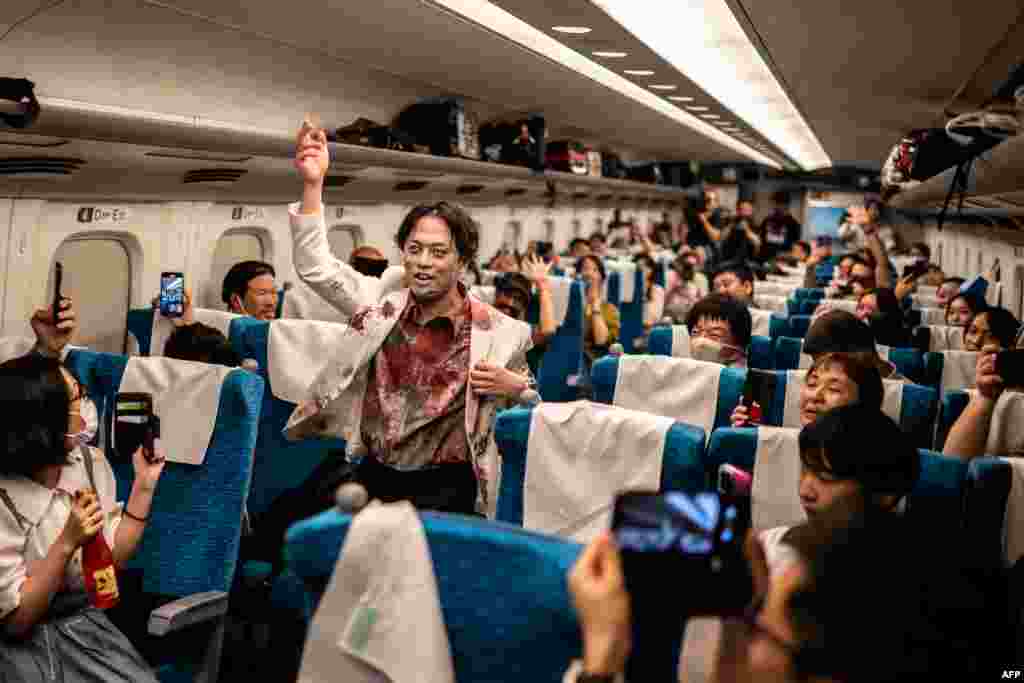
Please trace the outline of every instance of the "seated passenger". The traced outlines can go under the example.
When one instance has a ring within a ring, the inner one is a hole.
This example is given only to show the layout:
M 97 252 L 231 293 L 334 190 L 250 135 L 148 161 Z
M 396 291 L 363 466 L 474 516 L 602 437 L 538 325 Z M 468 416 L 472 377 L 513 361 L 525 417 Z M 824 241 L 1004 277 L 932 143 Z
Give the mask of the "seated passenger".
M 607 241 L 605 236 L 601 231 L 596 231 L 591 235 L 589 239 L 590 253 L 600 258 L 604 258 L 608 256 L 607 247 Z
M 497 411 L 519 401 L 535 400 L 536 394 L 525 356 L 532 346 L 530 326 L 512 319 L 471 295 L 460 279 L 461 271 L 478 256 L 479 234 L 476 222 L 461 208 L 442 202 L 413 208 L 398 227 L 395 239 L 402 256 L 406 287 L 369 302 L 352 316 L 342 348 L 324 351 L 331 357 L 310 391 L 311 397 L 298 406 L 284 430 L 290 440 L 321 436 L 346 439 L 350 457 L 360 460 L 354 475 L 372 497 L 386 502 L 408 500 L 418 507 L 466 514 L 493 513 L 497 480 L 497 450 L 493 440 L 493 425 Z M 289 207 L 294 241 L 293 250 L 299 275 L 340 311 L 381 289 L 336 260 L 327 249 L 322 197 L 329 159 L 325 132 L 304 124 L 298 135 L 295 165 L 304 185 L 301 201 Z M 482 360 L 471 366 L 472 348 Z
M 569 255 L 571 258 L 576 259 L 591 253 L 590 242 L 582 238 L 577 237 L 570 242 Z
M 0 457 L 0 507 L 0 620 L 3 630 L 0 658 L 3 681 L 157 681 L 151 670 L 125 636 L 110 621 L 104 612 L 91 606 L 82 571 L 82 548 L 101 532 L 110 547 L 116 567 L 122 567 L 133 556 L 142 538 L 153 497 L 165 460 L 159 449 L 149 460 L 141 447 L 132 455 L 135 479 L 126 505 L 118 506 L 113 470 L 101 451 L 87 446 L 99 426 L 98 412 L 79 384 L 56 360 L 30 355 L 0 364 L 0 416 L 3 447 Z
M 925 273 L 921 279 L 920 284 L 931 287 L 940 287 L 945 279 L 945 275 L 941 267 L 935 264 L 929 264 L 927 271 Z
M 222 299 L 232 313 L 250 316 L 260 320 L 275 320 L 277 315 L 278 291 L 275 282 L 276 273 L 270 264 L 258 261 L 244 261 L 234 265 L 225 276 L 222 289 Z
M 664 288 L 655 283 L 656 264 L 653 258 L 645 253 L 635 257 L 634 261 L 643 273 L 644 289 L 644 308 L 643 321 L 645 334 L 649 333 L 652 328 L 660 323 L 664 315 L 665 301 L 665 292 Z
M 909 254 L 914 260 L 927 263 L 931 258 L 931 252 L 930 248 L 926 243 L 920 242 L 916 242 L 910 246 Z
M 853 256 L 852 263 L 848 280 L 850 288 L 849 298 L 857 299 L 866 292 L 878 287 L 876 276 L 876 270 L 875 266 L 862 256 Z
M 584 327 L 584 355 L 590 363 L 607 353 L 610 346 L 618 340 L 620 329 L 620 313 L 617 307 L 605 300 L 606 271 L 603 262 L 595 255 L 589 255 L 578 259 L 576 267 L 577 276 L 584 282 L 585 292 Z
M 959 292 L 961 287 L 965 282 L 964 278 L 956 277 L 951 277 L 942 281 L 936 293 L 936 298 L 937 306 L 944 309 Z
M 709 286 L 707 276 L 699 270 L 702 263 L 702 254 L 698 249 L 683 247 L 672 265 L 667 277 L 668 290 L 665 299 L 665 314 L 671 318 L 675 324 L 684 324 L 687 316 L 693 305 L 709 293 Z
M 953 296 L 949 301 L 946 307 L 945 317 L 946 325 L 954 327 L 962 327 L 967 328 L 977 313 L 985 307 L 984 302 L 977 299 L 969 294 L 964 293 L 960 293 Z
M 864 353 L 873 355 L 883 379 L 910 383 L 908 379 L 900 374 L 893 363 L 879 356 L 873 329 L 849 312 L 838 310 L 831 310 L 816 318 L 812 323 L 805 337 L 802 351 L 813 358 L 828 353 Z
M 534 295 L 532 290 L 536 289 L 539 311 L 539 324 L 531 327 L 532 331 L 533 347 L 527 354 L 531 368 L 536 369 L 545 350 L 549 339 L 556 333 L 558 325 L 554 316 L 554 304 L 548 274 L 552 265 L 530 254 L 524 262 L 524 273 L 504 273 L 495 279 L 495 308 L 516 320 L 526 322 L 527 312 Z
M 812 250 L 811 244 L 803 240 L 797 240 L 792 246 L 790 253 L 790 260 L 798 264 L 805 264 L 811 256 Z
M 164 348 L 164 356 L 173 359 L 223 365 L 229 367 L 237 367 L 242 362 L 225 336 L 215 328 L 197 322 L 187 325 L 177 327 L 168 338 Z
M 726 295 L 748 306 L 753 306 L 754 290 L 755 285 L 753 272 L 746 265 L 737 263 L 729 263 L 721 266 L 713 273 L 712 284 L 713 291 L 719 294 Z
M 897 296 L 890 288 L 866 290 L 858 300 L 858 306 L 855 314 L 858 319 L 870 326 L 877 343 L 891 347 L 906 347 L 910 345 L 910 337 L 905 325 L 903 310 L 900 306 Z
M 828 353 L 817 356 L 807 373 L 800 395 L 800 423 L 802 427 L 807 426 L 831 410 L 856 403 L 861 405 L 880 410 L 884 392 L 882 378 L 871 354 L 861 353 Z M 757 422 L 751 419 L 749 409 L 741 402 L 734 410 L 731 416 L 731 423 L 734 428 L 757 426 Z M 756 401 L 754 406 L 761 407 Z
M 360 246 L 353 250 L 350 257 L 350 265 L 357 271 L 364 275 L 375 277 L 381 277 L 388 267 L 388 260 L 379 249 L 368 245 Z
M 793 549 L 791 561 L 775 572 L 770 571 L 761 545 L 750 535 L 744 547 L 755 597 L 742 619 L 726 619 L 709 680 L 713 683 L 795 683 L 799 681 L 865 683 L 914 680 L 939 669 L 957 680 L 974 680 L 983 660 L 974 650 L 985 629 L 983 610 L 976 607 L 979 586 L 961 575 L 958 558 L 946 559 L 935 546 L 918 537 L 908 520 L 883 516 L 884 524 L 867 515 L 850 518 L 823 516 L 793 528 L 786 539 Z M 634 619 L 659 614 L 657 605 L 638 607 L 627 589 L 620 553 L 610 532 L 599 536 L 585 549 L 570 572 L 568 583 L 582 632 L 582 659 L 574 662 L 562 683 L 621 681 L 633 649 Z M 670 623 L 690 617 L 685 611 L 669 619 L 661 612 L 661 624 L 638 624 L 641 633 L 670 628 Z
M 690 337 L 690 356 L 697 360 L 719 363 L 731 367 L 746 367 L 747 350 L 750 344 L 752 323 L 749 311 L 743 303 L 726 295 L 716 293 L 709 295 L 697 303 L 689 312 L 686 323 Z
M 968 351 L 979 352 L 988 347 L 993 347 L 997 350 L 1004 350 L 1014 348 L 1017 333 L 1020 328 L 1020 322 L 1006 309 L 999 307 L 986 307 L 979 311 L 973 318 L 964 335 L 964 350 Z

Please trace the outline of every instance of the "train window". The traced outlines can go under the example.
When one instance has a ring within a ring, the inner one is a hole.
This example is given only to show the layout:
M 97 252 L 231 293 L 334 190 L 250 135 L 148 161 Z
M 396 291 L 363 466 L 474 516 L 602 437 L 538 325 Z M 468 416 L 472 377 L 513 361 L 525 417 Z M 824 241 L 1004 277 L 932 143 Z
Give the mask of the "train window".
M 346 262 L 350 259 L 352 251 L 362 243 L 362 230 L 357 226 L 333 226 L 328 233 L 328 240 L 332 254 L 338 259 Z
M 62 291 L 73 299 L 79 327 L 76 333 L 75 344 L 97 351 L 120 354 L 125 352 L 126 319 L 131 300 L 132 266 L 128 251 L 119 240 L 107 238 L 70 239 L 61 244 L 53 259 L 63 264 Z
M 253 231 L 242 230 L 228 232 L 222 235 L 218 241 L 214 252 L 210 278 L 204 299 L 207 308 L 223 309 L 225 305 L 222 300 L 222 285 L 224 277 L 233 265 L 242 261 L 253 260 L 262 261 L 266 258 L 263 241 L 260 236 Z

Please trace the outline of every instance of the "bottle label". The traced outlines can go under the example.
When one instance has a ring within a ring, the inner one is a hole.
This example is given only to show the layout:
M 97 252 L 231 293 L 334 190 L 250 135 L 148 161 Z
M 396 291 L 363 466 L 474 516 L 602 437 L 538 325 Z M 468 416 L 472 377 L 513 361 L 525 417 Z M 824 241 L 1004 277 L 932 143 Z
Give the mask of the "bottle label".
M 116 599 L 119 594 L 117 581 L 114 567 L 111 565 L 93 572 L 93 576 L 95 583 L 95 590 L 97 595 L 104 598 Z

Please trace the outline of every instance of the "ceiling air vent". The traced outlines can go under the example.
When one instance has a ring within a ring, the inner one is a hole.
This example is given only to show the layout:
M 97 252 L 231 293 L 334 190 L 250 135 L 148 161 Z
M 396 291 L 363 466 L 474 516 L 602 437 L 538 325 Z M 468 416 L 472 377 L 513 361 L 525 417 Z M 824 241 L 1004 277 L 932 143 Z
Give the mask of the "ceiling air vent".
M 396 184 L 393 189 L 396 192 L 405 192 L 421 190 L 428 186 L 429 183 L 425 181 L 404 181 Z
M 236 182 L 248 172 L 243 169 L 237 169 L 224 168 L 220 169 L 200 169 L 188 171 L 184 176 L 183 181 L 184 184 L 218 185 L 227 185 Z
M 634 200 L 634 197 L 629 195 L 621 195 L 619 198 L 620 201 L 625 202 L 630 202 Z
M 609 193 L 604 193 L 606 194 L 601 194 L 596 197 L 597 201 L 609 201 L 613 199 L 613 195 Z
M 168 150 L 164 151 L 156 151 L 146 152 L 145 156 L 149 157 L 182 160 L 211 162 L 216 163 L 243 163 L 253 158 L 253 156 L 216 154 L 215 153 L 183 150 Z
M 573 193 L 572 198 L 577 201 L 586 199 L 590 196 L 588 192 L 579 192 Z
M 60 138 L 37 135 L 13 133 L 5 131 L 0 131 L 0 145 L 8 145 L 40 148 L 57 147 L 68 144 L 69 140 Z
M 22 157 L 18 158 L 0 158 L 0 176 L 5 176 L 21 180 L 54 179 L 70 178 L 85 162 L 83 159 L 40 157 Z
M 352 182 L 355 178 L 354 176 L 338 175 L 327 175 L 324 179 L 323 188 L 337 188 L 342 187 Z
M 504 193 L 506 197 L 512 197 L 525 195 L 527 192 L 527 188 L 517 188 L 519 187 L 507 189 Z
M 461 195 L 477 194 L 481 192 L 485 189 L 485 185 L 475 184 L 459 185 L 456 190 L 456 194 Z

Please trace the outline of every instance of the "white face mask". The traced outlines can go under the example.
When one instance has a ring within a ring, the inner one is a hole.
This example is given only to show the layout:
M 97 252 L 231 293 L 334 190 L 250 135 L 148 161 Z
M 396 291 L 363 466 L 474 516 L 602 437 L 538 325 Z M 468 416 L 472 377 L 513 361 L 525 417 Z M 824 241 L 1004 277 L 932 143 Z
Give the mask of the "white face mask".
M 99 425 L 99 419 L 98 410 L 94 402 L 87 397 L 83 397 L 80 402 L 79 414 L 84 423 L 83 429 L 76 433 L 67 435 L 73 443 L 75 448 L 89 444 L 95 437 L 98 431 Z
M 696 360 L 716 363 L 728 366 L 735 364 L 743 355 L 742 349 L 704 337 L 691 337 L 690 346 L 691 357 Z

